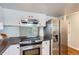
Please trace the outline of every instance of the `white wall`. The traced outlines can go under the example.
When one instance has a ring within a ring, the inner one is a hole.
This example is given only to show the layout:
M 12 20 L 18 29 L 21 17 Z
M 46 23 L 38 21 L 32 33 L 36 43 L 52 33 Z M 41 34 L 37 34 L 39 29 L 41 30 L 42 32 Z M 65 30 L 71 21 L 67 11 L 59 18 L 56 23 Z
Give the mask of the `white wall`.
M 67 20 L 69 21 L 69 26 L 68 29 L 69 27 L 68 31 L 69 29 L 68 33 L 68 37 L 69 35 L 68 40 L 68 45 L 73 48 L 79 50 L 79 12 L 75 12 L 77 13 L 74 13 L 70 15 L 67 16 Z

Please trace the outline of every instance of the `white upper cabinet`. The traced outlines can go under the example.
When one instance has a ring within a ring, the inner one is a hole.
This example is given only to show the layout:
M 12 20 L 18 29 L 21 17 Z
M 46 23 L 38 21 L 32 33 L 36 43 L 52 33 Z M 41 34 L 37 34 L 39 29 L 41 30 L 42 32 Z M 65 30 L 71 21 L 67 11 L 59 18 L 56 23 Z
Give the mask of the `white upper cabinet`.
M 40 26 L 46 26 L 46 17 L 47 16 L 43 15 L 38 19 L 40 19 L 39 22 L 40 20 L 39 25 Z
M 10 25 L 21 26 L 20 22 L 21 24 L 21 19 L 25 18 L 23 19 L 29 19 L 29 16 L 32 16 L 33 19 L 37 19 L 39 22 L 39 24 L 37 25 L 41 26 L 45 26 L 45 19 L 46 15 L 45 14 L 41 14 L 37 13 L 26 12 L 15 10 L 4 8 L 4 12 L 5 20 L 5 25 Z
M 4 9 L 5 22 L 5 25 L 14 25 L 19 26 L 20 16 L 19 18 L 19 13 L 15 11 L 7 9 Z
M 3 22 L 3 9 L 4 8 L 0 7 L 0 22 Z
M 3 9 L 4 8 L 0 7 L 0 30 L 3 30 L 3 26 L 4 20 Z

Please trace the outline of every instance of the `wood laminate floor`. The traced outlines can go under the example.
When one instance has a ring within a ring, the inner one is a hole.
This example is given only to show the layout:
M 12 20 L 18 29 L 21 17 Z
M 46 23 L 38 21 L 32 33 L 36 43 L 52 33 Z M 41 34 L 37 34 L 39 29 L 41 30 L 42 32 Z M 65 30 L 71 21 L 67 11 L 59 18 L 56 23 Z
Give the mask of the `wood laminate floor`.
M 68 55 L 79 55 L 79 51 L 75 49 L 68 47 Z
M 61 49 L 60 52 L 61 50 L 61 55 L 79 55 L 79 51 L 70 47 L 64 46 L 63 45 Z M 59 55 L 59 49 L 54 49 L 53 51 L 53 55 Z

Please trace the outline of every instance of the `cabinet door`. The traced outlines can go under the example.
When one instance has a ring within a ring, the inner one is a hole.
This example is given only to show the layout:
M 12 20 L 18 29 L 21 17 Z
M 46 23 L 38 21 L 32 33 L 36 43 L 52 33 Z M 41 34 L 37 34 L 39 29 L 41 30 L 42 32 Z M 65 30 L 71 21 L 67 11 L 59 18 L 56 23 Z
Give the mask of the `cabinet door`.
M 40 20 L 38 26 L 41 27 L 42 25 L 42 27 L 46 26 L 46 24 L 44 20 Z
M 3 22 L 3 9 L 4 8 L 0 7 L 0 22 Z
M 48 39 L 47 41 L 43 41 L 42 46 L 42 55 L 49 55 L 50 53 L 50 41 Z
M 6 51 L 2 54 L 5 55 L 20 55 L 20 48 L 19 44 L 15 44 L 17 45 L 12 45 L 6 49 Z
M 21 17 L 18 12 L 12 10 L 6 9 L 4 9 L 4 13 L 5 21 L 4 21 L 6 26 L 7 25 L 19 26 L 20 19 Z
M 46 26 L 46 22 L 45 19 L 40 19 L 39 26 Z
M 5 25 L 17 26 L 21 25 L 18 23 L 20 22 L 18 18 L 17 20 L 17 15 L 12 15 L 14 14 L 9 15 L 5 14 Z
M 3 10 L 1 6 L 0 8 L 0 30 L 3 30 L 3 25 L 4 21 L 3 16 Z

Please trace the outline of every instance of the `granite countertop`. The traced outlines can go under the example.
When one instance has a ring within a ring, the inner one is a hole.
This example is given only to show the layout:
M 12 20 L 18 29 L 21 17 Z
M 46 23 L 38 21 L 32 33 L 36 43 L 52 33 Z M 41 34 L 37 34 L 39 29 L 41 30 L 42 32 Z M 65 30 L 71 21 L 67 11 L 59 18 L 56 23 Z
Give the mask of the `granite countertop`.
M 27 40 L 29 39 L 33 41 L 36 39 L 36 40 L 42 39 L 42 40 L 51 40 L 51 37 L 45 36 L 44 37 L 31 37 L 31 38 L 26 38 L 26 37 L 10 37 L 10 38 L 7 38 L 5 40 L 7 40 L 10 46 L 11 44 L 19 44 L 20 41 L 24 40 L 24 39 L 27 39 Z M 33 39 L 35 39 L 33 40 Z
M 0 46 L 0 55 L 4 54 L 2 53 L 11 45 L 8 45 L 4 46 Z

